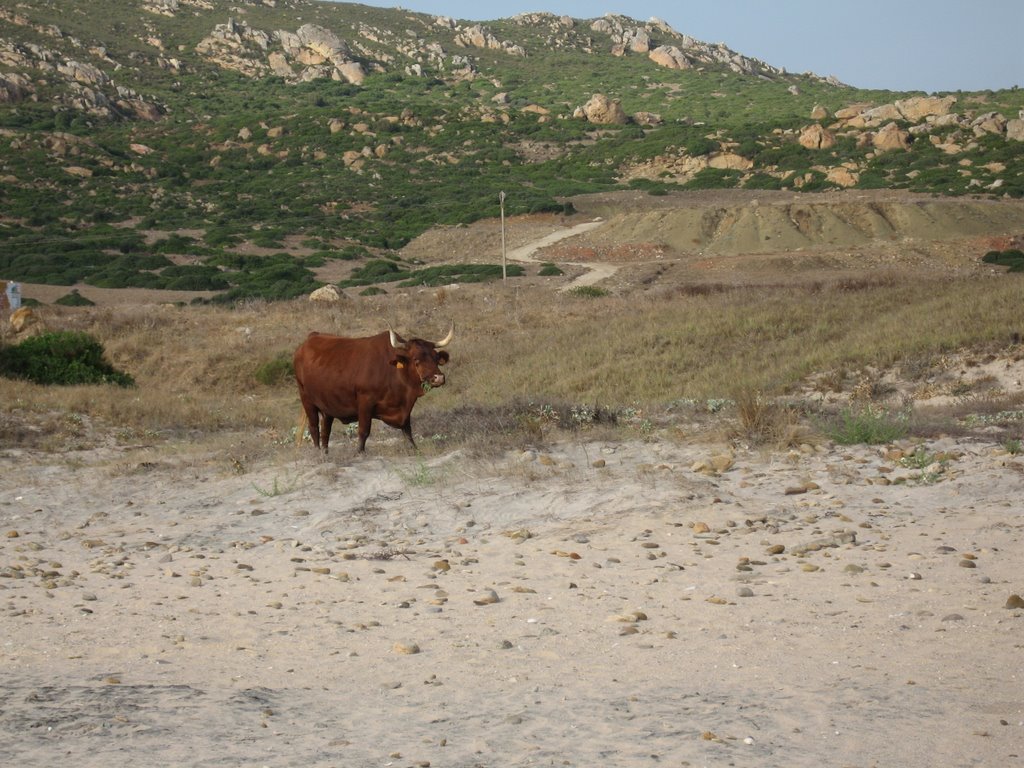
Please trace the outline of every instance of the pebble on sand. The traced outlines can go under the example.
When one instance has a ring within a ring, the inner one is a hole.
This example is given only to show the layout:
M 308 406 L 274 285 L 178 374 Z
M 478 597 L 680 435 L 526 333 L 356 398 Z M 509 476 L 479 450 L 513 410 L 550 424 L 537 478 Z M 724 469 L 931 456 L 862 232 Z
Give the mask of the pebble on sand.
M 473 600 L 474 604 L 480 606 L 493 604 L 499 602 L 499 598 L 496 592 L 492 589 L 486 589 L 481 592 L 480 597 Z

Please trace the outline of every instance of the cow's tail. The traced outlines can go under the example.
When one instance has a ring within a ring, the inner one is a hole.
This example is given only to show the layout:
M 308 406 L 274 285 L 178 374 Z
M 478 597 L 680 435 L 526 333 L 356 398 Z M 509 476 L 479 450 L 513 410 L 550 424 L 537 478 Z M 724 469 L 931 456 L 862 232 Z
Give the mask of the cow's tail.
M 296 429 L 296 446 L 301 446 L 305 436 L 306 429 L 308 425 L 308 419 L 304 407 L 300 412 L 299 420 Z

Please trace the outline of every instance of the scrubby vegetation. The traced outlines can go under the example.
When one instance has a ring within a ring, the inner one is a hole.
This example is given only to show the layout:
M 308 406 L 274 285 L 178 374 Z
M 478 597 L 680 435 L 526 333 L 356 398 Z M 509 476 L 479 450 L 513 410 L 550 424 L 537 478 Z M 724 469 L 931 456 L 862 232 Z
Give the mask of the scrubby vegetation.
M 268 303 L 259 299 L 236 306 L 44 308 L 45 323 L 61 338 L 76 339 L 71 348 L 101 355 L 137 382 L 129 398 L 114 389 L 38 386 L 25 380 L 0 379 L 0 424 L 24 412 L 85 414 L 114 433 L 207 436 L 244 431 L 252 453 L 290 445 L 299 410 L 290 360 L 310 329 L 365 336 L 386 329 L 385 317 L 402 333 L 441 337 L 453 319 L 456 327 L 447 384 L 426 395 L 413 416 L 422 450 L 463 448 L 487 451 L 533 446 L 570 434 L 614 434 L 641 439 L 689 439 L 697 431 L 725 440 L 773 447 L 826 440 L 877 443 L 916 435 L 953 434 L 977 429 L 1021 441 L 1024 394 L 978 378 L 976 384 L 960 375 L 999 356 L 1011 365 L 1021 361 L 1019 307 L 1024 305 L 1024 282 L 998 279 L 931 282 L 912 275 L 903 280 L 724 289 L 686 293 L 576 300 L 548 291 L 497 290 L 472 284 L 459 291 L 457 302 L 444 291 L 397 290 L 331 307 L 300 300 Z M 936 387 L 943 379 L 954 404 L 937 408 L 916 405 L 911 393 Z M 61 356 L 53 341 L 37 342 L 35 359 Z M 883 381 L 883 371 L 895 371 L 908 383 L 902 394 Z M 3 347 L 4 370 L 14 370 L 9 357 L 23 345 Z M 404 450 L 383 440 L 375 450 Z
M 264 69 L 250 77 L 198 52 L 199 42 L 236 13 L 222 0 L 155 15 L 123 0 L 19 6 L 25 25 L 0 16 L 0 37 L 45 48 L 52 59 L 82 61 L 102 72 L 108 100 L 129 89 L 153 109 L 143 120 L 126 108 L 82 107 L 56 76 L 44 88 L 29 54 L 19 66 L 33 92 L 0 104 L 0 127 L 8 133 L 0 153 L 0 274 L 24 282 L 217 292 L 221 301 L 290 298 L 318 284 L 309 271 L 341 261 L 369 264 L 394 258 L 396 251 L 433 225 L 466 223 L 497 215 L 502 192 L 506 214 L 571 213 L 568 196 L 629 186 L 660 196 L 677 189 L 779 189 L 806 191 L 837 188 L 825 168 L 855 167 L 857 188 L 885 187 L 951 195 L 1024 196 L 1023 143 L 953 123 L 914 139 L 900 151 L 876 151 L 871 144 L 839 131 L 832 146 L 812 151 L 796 141 L 816 105 L 831 113 L 852 103 L 886 104 L 911 95 L 838 86 L 811 75 L 736 70 L 712 58 L 684 71 L 661 68 L 643 55 L 611 56 L 613 37 L 582 20 L 559 30 L 556 45 L 546 21 L 496 20 L 487 31 L 523 47 L 528 55 L 455 45 L 453 32 L 421 14 L 340 3 L 305 2 L 247 7 L 244 22 L 255 30 L 291 30 L 311 22 L 361 45 L 368 75 L 359 85 L 325 77 L 296 83 Z M 688 177 L 629 178 L 627 169 L 664 157 L 704 159 L 727 152 L 752 164 L 746 171 L 708 166 Z M 572 114 L 597 91 L 619 100 L 627 115 L 653 114 L 657 120 L 597 126 Z M 957 109 L 973 115 L 1016 114 L 1024 105 L 1021 91 L 958 94 Z M 494 277 L 466 271 L 457 275 L 415 274 L 402 279 L 427 284 Z M 143 40 L 175 41 L 173 58 Z M 369 287 L 368 276 L 352 276 L 354 286 Z M 455 53 L 466 59 L 467 75 L 454 63 Z M 663 30 L 664 42 L 683 43 Z
M 982 259 L 983 262 L 1007 267 L 1007 272 L 1024 272 L 1024 252 L 1019 249 L 1010 249 L 1003 251 L 989 251 Z
M 117 370 L 104 359 L 104 349 L 101 343 L 88 335 L 80 332 L 64 331 L 43 334 L 29 338 L 16 345 L 0 347 L 0 376 L 27 380 L 36 384 L 47 385 L 114 384 L 121 386 L 131 386 L 135 383 L 130 375 Z

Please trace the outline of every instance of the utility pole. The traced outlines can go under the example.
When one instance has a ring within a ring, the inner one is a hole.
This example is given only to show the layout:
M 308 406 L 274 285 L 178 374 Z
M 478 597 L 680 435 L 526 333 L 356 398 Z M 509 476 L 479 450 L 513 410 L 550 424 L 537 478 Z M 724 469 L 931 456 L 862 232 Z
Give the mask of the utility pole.
M 499 199 L 501 215 L 501 237 L 502 259 L 502 267 L 503 285 L 507 284 L 506 248 L 505 231 L 505 211 L 504 207 L 505 195 L 505 191 L 499 191 Z

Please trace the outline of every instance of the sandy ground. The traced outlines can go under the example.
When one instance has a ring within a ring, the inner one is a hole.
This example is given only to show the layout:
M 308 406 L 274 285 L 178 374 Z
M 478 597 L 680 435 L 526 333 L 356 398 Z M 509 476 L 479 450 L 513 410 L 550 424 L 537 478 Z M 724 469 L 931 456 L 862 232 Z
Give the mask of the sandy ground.
M 1024 460 L 993 444 L 945 439 L 916 446 L 918 462 L 891 448 L 820 446 L 787 453 L 735 452 L 704 443 L 587 441 L 581 440 L 483 460 L 456 452 L 430 458 L 414 455 L 353 457 L 353 446 L 341 439 L 326 462 L 306 446 L 242 475 L 203 455 L 134 448 L 53 455 L 8 449 L 0 452 L 0 738 L 4 766 L 163 766 L 993 766 L 1024 764 L 1024 609 L 1005 606 L 1024 591 Z

